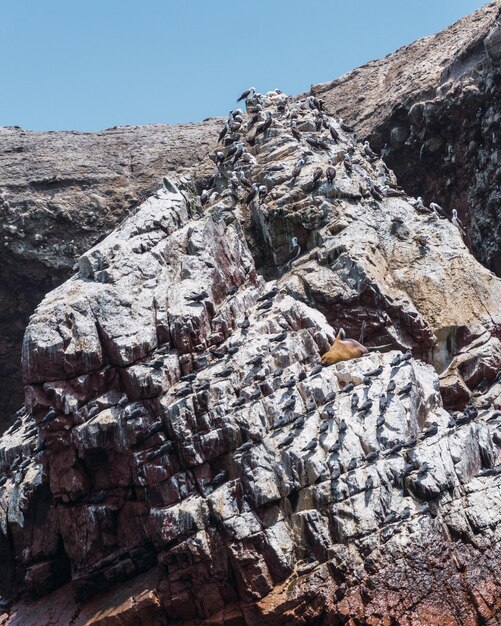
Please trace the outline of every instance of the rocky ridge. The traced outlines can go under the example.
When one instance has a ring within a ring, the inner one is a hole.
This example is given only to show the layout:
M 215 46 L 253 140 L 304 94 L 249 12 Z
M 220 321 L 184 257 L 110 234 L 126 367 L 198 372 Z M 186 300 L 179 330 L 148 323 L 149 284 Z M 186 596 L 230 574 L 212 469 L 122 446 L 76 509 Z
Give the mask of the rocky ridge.
M 356 143 L 350 128 L 327 115 L 314 97 L 291 105 L 284 95 L 274 92 L 248 102 L 248 115 L 233 112 L 223 147 L 210 155 L 217 165 L 215 176 L 203 178 L 202 208 L 190 177 L 173 177 L 105 240 L 80 257 L 77 274 L 47 296 L 30 321 L 23 347 L 26 410 L 0 441 L 2 592 L 49 597 L 15 603 L 5 620 L 7 624 L 52 623 L 91 623 L 268 624 L 412 624 L 495 624 L 499 615 L 500 425 L 501 415 L 500 280 L 473 260 L 456 226 L 425 205 L 411 204 L 392 174 L 369 146 Z M 366 357 L 324 368 L 317 365 L 341 325 L 354 337 L 364 330 L 367 346 L 388 345 Z
M 500 1 L 495 0 L 434 36 L 419 39 L 382 59 L 371 62 L 331 82 L 313 86 L 310 93 L 325 100 L 326 109 L 330 114 L 347 119 L 377 149 L 384 149 L 386 162 L 396 173 L 399 181 L 408 193 L 423 197 L 426 202 L 437 202 L 448 210 L 456 208 L 468 227 L 469 244 L 475 256 L 488 268 L 501 275 L 501 237 L 499 222 L 499 158 L 498 133 L 500 113 L 501 41 Z

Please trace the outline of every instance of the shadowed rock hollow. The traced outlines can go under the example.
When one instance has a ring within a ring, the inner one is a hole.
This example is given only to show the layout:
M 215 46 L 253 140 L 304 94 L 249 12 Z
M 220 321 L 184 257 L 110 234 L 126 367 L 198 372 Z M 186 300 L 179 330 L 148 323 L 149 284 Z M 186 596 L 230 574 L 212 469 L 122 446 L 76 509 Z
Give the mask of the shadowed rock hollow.
M 79 257 L 77 273 L 44 298 L 31 319 L 24 338 L 23 359 L 26 407 L 0 441 L 1 592 L 16 599 L 4 620 L 6 624 L 178 624 L 187 625 L 402 624 L 497 624 L 500 612 L 498 571 L 500 563 L 501 281 L 472 258 L 456 226 L 425 205 L 411 203 L 381 159 L 310 98 L 292 103 L 274 91 L 258 100 L 272 115 L 270 127 L 258 136 L 249 126 L 257 101 L 250 101 L 237 138 L 229 133 L 223 147 L 209 155 L 218 164 L 202 207 L 189 174 L 171 176 L 136 212 L 104 240 Z M 324 368 L 317 365 L 340 326 L 375 348 L 368 356 Z M 291 261 L 290 242 L 295 236 L 301 249 Z

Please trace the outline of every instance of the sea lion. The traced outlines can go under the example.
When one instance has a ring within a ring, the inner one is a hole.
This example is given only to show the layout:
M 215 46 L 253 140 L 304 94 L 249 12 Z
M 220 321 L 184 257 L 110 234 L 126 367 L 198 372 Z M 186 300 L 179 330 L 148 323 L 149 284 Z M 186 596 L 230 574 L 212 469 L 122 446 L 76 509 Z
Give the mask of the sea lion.
M 357 341 L 352 339 L 345 339 L 345 332 L 343 328 L 340 328 L 337 334 L 334 342 L 328 352 L 321 357 L 321 365 L 328 366 L 342 361 L 355 359 L 365 355 L 369 352 L 367 348 Z

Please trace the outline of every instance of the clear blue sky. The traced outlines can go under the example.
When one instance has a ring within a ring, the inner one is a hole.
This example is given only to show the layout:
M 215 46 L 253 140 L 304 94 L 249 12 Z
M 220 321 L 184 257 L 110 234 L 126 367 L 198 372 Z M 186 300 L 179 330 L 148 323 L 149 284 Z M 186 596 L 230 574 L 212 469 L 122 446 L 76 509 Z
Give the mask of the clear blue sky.
M 277 87 L 290 94 L 307 90 L 312 83 L 328 81 L 372 59 L 378 58 L 417 38 L 435 33 L 484 4 L 482 0 L 22 0 L 0 0 L 0 125 L 17 125 L 34 130 L 74 129 L 79 130 L 98 130 L 116 125 L 185 122 L 226 114 L 235 104 L 236 97 L 251 84 L 263 92 Z

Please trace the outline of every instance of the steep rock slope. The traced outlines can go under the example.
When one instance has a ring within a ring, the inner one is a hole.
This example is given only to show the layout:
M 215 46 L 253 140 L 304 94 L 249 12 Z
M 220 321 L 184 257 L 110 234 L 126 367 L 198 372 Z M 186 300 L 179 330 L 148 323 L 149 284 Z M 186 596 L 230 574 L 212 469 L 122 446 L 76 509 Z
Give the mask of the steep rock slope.
M 22 401 L 20 366 L 21 341 L 29 316 L 46 293 L 69 277 L 77 257 L 106 235 L 159 186 L 163 175 L 199 165 L 215 139 L 215 123 L 208 121 L 203 123 L 175 126 L 121 127 L 98 133 L 61 132 L 37 133 L 15 128 L 0 128 L 0 225 L 2 240 L 0 251 L 0 376 L 2 380 L 0 399 L 3 419 L 9 419 Z
M 362 138 L 369 138 L 377 150 L 386 147 L 385 161 L 395 170 L 400 183 L 408 193 L 423 197 L 427 202 L 436 201 L 449 211 L 455 207 L 468 225 L 469 241 L 476 257 L 486 266 L 501 276 L 501 251 L 498 132 L 500 115 L 501 53 L 500 1 L 489 4 L 434 36 L 421 39 L 380 60 L 374 61 L 331 82 L 311 87 L 313 94 L 324 99 L 328 112 L 352 122 Z
M 499 616 L 501 404 L 500 281 L 472 259 L 455 226 L 426 207 L 412 206 L 380 159 L 352 139 L 352 133 L 321 112 L 312 98 L 290 108 L 286 97 L 273 92 L 258 101 L 271 116 L 268 129 L 256 136 L 243 115 L 240 138 L 228 136 L 225 147 L 211 155 L 218 166 L 202 211 L 189 178 L 170 180 L 115 232 L 80 258 L 78 274 L 47 296 L 32 318 L 24 339 L 23 362 L 27 410 L 0 441 L 3 593 L 52 594 L 35 602 L 27 597 L 10 608 L 7 624 L 53 623 L 254 624 L 431 624 L 496 624 Z M 342 324 L 352 335 L 364 326 L 369 345 L 390 344 L 366 357 L 323 368 L 317 362 Z M 267 270 L 268 284 L 258 275 L 255 264 Z M 442 398 L 463 410 L 447 412 Z

